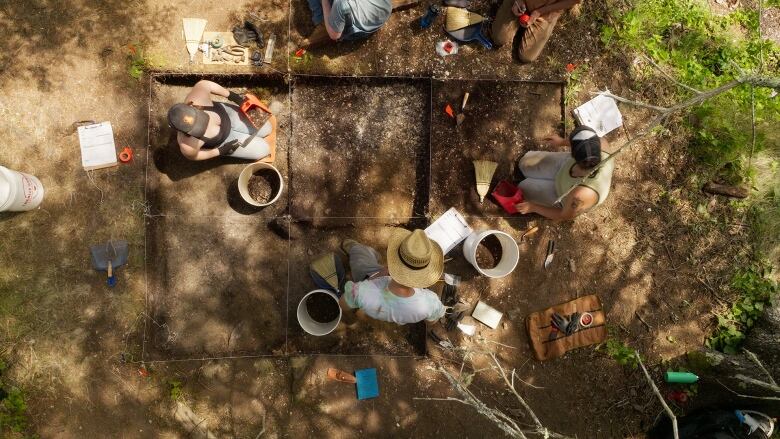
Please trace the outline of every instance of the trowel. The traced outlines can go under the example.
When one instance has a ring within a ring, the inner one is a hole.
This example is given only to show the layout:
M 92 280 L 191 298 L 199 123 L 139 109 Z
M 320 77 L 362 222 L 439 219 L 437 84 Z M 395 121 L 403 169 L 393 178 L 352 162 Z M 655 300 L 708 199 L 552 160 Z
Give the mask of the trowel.
M 551 239 L 548 242 L 546 256 L 544 262 L 544 267 L 546 270 L 550 266 L 552 262 L 554 257 L 555 245 L 555 241 Z
M 110 288 L 116 285 L 116 278 L 114 274 L 115 269 L 127 263 L 128 257 L 128 245 L 127 241 L 121 240 L 116 241 L 110 241 L 104 244 L 92 245 L 90 249 L 92 264 L 93 268 L 97 271 L 107 271 L 107 284 Z

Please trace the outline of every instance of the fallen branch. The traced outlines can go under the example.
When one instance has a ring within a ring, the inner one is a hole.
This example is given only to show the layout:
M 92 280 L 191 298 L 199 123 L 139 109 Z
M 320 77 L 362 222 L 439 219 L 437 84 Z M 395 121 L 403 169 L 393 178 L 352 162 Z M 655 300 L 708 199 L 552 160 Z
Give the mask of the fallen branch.
M 780 401 L 780 397 L 762 396 L 748 395 L 739 393 L 730 388 L 724 384 L 719 380 L 715 379 L 719 384 L 727 390 L 739 397 L 751 399 L 769 400 L 773 400 Z
M 455 402 L 470 406 L 480 414 L 487 418 L 510 437 L 522 439 L 527 439 L 528 435 L 537 435 L 545 438 L 564 439 L 572 439 L 567 436 L 550 431 L 544 426 L 524 399 L 517 391 L 514 386 L 515 370 L 513 370 L 510 378 L 494 353 L 490 351 L 476 351 L 468 350 L 466 354 L 471 355 L 478 353 L 489 356 L 494 364 L 489 368 L 498 372 L 506 385 L 523 408 L 518 414 L 511 410 L 507 412 L 517 415 L 529 414 L 534 424 L 524 428 L 508 414 L 500 410 L 490 407 L 479 399 L 469 388 L 468 384 L 456 378 L 441 364 L 436 369 L 445 376 L 460 398 L 452 397 L 440 398 L 418 397 L 412 398 L 416 400 Z M 458 348 L 450 348 L 454 352 L 459 352 Z M 539 387 L 523 382 L 528 385 L 540 389 Z M 468 375 L 473 376 L 476 372 Z M 471 382 L 471 378 L 466 381 Z
M 640 322 L 644 324 L 649 332 L 653 331 L 652 330 L 652 327 L 642 318 L 638 311 L 635 311 L 636 318 L 637 317 L 640 321 Z
M 764 366 L 762 363 L 755 354 L 748 350 L 744 348 L 743 349 L 743 350 L 758 366 L 767 376 L 769 379 L 771 384 L 777 386 L 776 382 L 770 373 Z
M 673 434 L 675 439 L 679 439 L 678 427 L 676 417 L 673 412 L 667 404 L 664 398 L 661 394 L 655 383 L 649 374 L 640 357 L 638 351 L 635 351 L 635 356 L 645 376 L 653 391 L 656 395 L 661 403 L 665 411 L 672 421 L 673 430 Z
M 749 194 L 749 190 L 745 187 L 725 185 L 712 182 L 708 182 L 701 188 L 704 192 L 712 194 L 725 196 L 733 198 L 741 198 L 739 199 L 747 198 Z

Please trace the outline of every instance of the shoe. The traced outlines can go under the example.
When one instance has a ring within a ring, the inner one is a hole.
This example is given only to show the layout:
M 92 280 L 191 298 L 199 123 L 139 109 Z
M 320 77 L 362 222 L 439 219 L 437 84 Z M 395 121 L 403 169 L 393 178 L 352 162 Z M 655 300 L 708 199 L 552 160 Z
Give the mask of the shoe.
M 358 242 L 352 239 L 349 239 L 349 238 L 342 241 L 341 246 L 342 251 L 347 255 L 349 255 L 349 251 L 354 245 L 358 244 Z
M 526 179 L 526 178 L 522 171 L 521 172 L 520 163 L 520 159 L 516 159 L 514 169 L 512 176 L 512 183 L 516 185 L 520 183 L 522 181 Z

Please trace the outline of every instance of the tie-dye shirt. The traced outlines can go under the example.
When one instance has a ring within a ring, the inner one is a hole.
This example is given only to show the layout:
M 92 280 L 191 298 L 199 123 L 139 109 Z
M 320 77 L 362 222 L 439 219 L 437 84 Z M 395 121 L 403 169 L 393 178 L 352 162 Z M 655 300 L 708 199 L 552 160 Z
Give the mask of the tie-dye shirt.
M 394 294 L 388 289 L 391 279 L 388 275 L 365 280 L 360 282 L 347 282 L 345 286 L 344 298 L 347 305 L 351 308 L 358 308 L 362 310 L 369 316 L 375 319 L 399 324 L 416 323 L 423 320 L 436 321 L 445 314 L 445 308 L 436 294 L 428 289 L 414 288 L 414 294 L 409 297 L 401 297 Z

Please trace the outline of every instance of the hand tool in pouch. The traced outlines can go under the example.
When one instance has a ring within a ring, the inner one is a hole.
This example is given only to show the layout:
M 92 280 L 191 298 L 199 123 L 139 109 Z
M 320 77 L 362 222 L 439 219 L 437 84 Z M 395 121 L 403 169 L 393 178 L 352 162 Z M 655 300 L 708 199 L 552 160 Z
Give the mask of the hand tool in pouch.
M 546 256 L 544 262 L 544 268 L 547 269 L 551 264 L 553 260 L 555 248 L 555 241 L 551 239 L 551 240 L 548 241 L 547 250 Z

